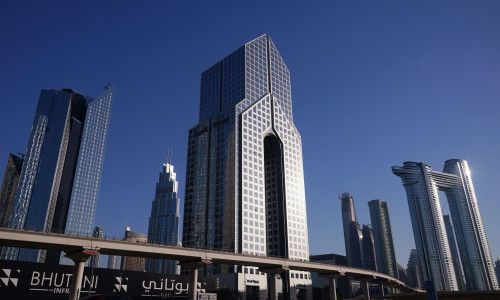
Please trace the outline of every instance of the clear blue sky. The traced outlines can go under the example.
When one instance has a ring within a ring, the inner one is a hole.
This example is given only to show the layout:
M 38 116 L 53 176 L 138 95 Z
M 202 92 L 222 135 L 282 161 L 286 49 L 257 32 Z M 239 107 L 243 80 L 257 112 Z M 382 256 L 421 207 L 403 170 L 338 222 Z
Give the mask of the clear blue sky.
M 390 167 L 408 160 L 428 162 L 435 170 L 442 170 L 445 159 L 462 158 L 469 161 L 493 257 L 500 256 L 499 216 L 500 166 L 500 103 L 500 1 L 212 1 L 84 1 L 37 1 L 20 4 L 15 1 L 3 1 L 0 5 L 0 168 L 2 175 L 9 153 L 25 152 L 40 90 L 70 88 L 89 96 L 97 96 L 109 81 L 117 86 L 96 221 L 107 235 L 122 236 L 127 223 L 134 231 L 146 233 L 156 182 L 169 147 L 173 147 L 173 160 L 179 181 L 181 201 L 184 194 L 187 136 L 189 129 L 198 122 L 200 73 L 245 43 L 265 33 L 271 36 L 291 72 L 294 121 L 302 136 L 310 249 L 312 254 L 345 252 L 338 194 L 349 191 L 354 197 L 360 223 L 370 223 L 367 201 L 378 198 L 389 203 L 398 260 L 404 267 L 414 243 L 406 198 L 400 179 L 392 174 Z

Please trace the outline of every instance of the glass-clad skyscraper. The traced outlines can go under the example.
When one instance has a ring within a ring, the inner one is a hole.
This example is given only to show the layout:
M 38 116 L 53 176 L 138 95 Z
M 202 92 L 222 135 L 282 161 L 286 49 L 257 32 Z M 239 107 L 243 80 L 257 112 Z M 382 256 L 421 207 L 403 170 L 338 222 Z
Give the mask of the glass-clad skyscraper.
M 13 205 L 8 227 L 13 228 L 50 232 L 82 233 L 90 235 L 93 228 L 107 136 L 110 119 L 112 100 L 114 96 L 114 87 L 111 87 L 95 99 L 83 96 L 70 89 L 56 90 L 42 90 L 40 95 L 23 166 Z M 55 252 L 31 249 L 3 248 L 2 253 L 3 259 L 43 262 L 47 259 L 54 262 L 59 262 L 60 254 Z
M 302 154 L 301 137 L 293 122 L 291 96 L 290 72 L 270 37 L 263 35 L 249 42 L 202 73 L 201 80 L 199 123 L 189 131 L 183 233 L 183 246 L 203 248 L 264 256 L 270 255 L 302 260 L 309 260 L 309 254 Z M 257 275 L 258 269 L 244 266 L 241 270 L 230 266 L 212 266 L 208 271 L 213 274 L 239 272 Z M 305 272 L 291 271 L 285 280 L 291 280 L 299 284 L 310 284 L 309 273 Z
M 363 267 L 362 252 L 362 247 L 361 243 L 362 239 L 362 231 L 360 226 L 357 220 L 354 203 L 354 199 L 352 195 L 348 193 L 343 193 L 341 197 L 341 206 L 343 226 L 346 254 L 348 261 L 349 266 L 361 268 Z
M 165 163 L 159 177 L 158 183 L 156 185 L 156 191 L 155 198 L 152 203 L 151 216 L 149 220 L 148 237 L 148 243 L 167 245 L 174 246 L 179 246 L 180 221 L 179 208 L 180 200 L 177 196 L 178 188 L 178 183 L 176 179 L 176 174 L 173 166 L 169 163 Z M 174 274 L 178 274 L 178 267 L 176 261 L 156 259 L 146 259 L 146 270 L 149 272 Z
M 425 280 L 432 280 L 437 290 L 457 290 L 457 275 L 454 266 L 447 233 L 439 199 L 439 191 L 443 191 L 447 198 L 454 227 L 455 234 L 463 267 L 467 290 L 499 290 L 498 282 L 493 268 L 493 264 L 472 181 L 467 161 L 459 159 L 446 160 L 443 172 L 433 171 L 426 163 L 407 162 L 401 167 L 392 167 L 393 173 L 401 178 L 407 194 L 415 241 L 421 264 L 422 272 Z
M 378 271 L 398 278 L 398 270 L 393 239 L 392 230 L 387 202 L 384 202 L 377 199 L 368 202 L 373 233 L 375 244 L 376 259 Z

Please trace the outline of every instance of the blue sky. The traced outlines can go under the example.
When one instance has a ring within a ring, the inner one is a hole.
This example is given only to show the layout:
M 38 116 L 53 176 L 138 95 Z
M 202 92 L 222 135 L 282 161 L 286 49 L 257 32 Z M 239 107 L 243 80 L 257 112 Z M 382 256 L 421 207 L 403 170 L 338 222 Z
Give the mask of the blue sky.
M 188 130 L 198 122 L 200 73 L 245 43 L 265 33 L 271 36 L 291 72 L 294 121 L 302 136 L 310 250 L 311 254 L 330 253 L 345 253 L 338 195 L 347 191 L 354 196 L 359 222 L 370 224 L 367 201 L 378 198 L 389 203 L 398 261 L 405 266 L 414 243 L 406 198 L 400 179 L 392 174 L 390 167 L 408 160 L 428 162 L 435 170 L 442 170 L 445 159 L 462 158 L 469 162 L 493 257 L 500 256 L 499 184 L 500 180 L 499 138 L 500 52 L 500 2 L 496 1 L 314 1 L 188 1 L 183 3 L 171 1 L 100 1 L 96 2 L 54 1 L 23 2 L 3 1 L 0 7 L 0 170 L 4 170 L 9 153 L 25 152 L 40 89 L 72 88 L 85 95 L 98 96 L 109 81 L 117 86 L 105 162 L 96 225 L 103 226 L 106 235 L 122 236 L 127 223 L 134 231 L 146 233 L 156 182 L 168 149 L 173 148 L 173 163 L 179 179 L 180 197 L 183 201 Z M 445 198 L 441 205 L 447 210 Z

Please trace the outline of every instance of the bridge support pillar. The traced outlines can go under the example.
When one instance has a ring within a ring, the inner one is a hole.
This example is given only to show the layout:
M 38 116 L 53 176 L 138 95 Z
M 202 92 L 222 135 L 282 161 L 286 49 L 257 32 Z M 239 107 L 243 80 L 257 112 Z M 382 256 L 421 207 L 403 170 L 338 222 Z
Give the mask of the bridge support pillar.
M 274 300 L 278 299 L 277 282 L 277 275 L 289 270 L 289 268 L 285 266 L 274 266 L 276 267 L 271 267 L 259 268 L 259 271 L 265 273 L 269 275 L 268 287 L 270 294 L 269 300 Z M 282 279 L 282 283 L 286 281 Z M 285 287 L 282 288 L 285 289 Z
M 70 287 L 69 300 L 78 300 L 80 297 L 80 292 L 83 276 L 85 262 L 93 255 L 99 254 L 98 250 L 86 249 L 80 249 L 70 252 L 66 252 L 65 256 L 71 259 L 75 264 L 73 271 L 72 281 Z
M 197 292 L 198 274 L 198 270 L 204 266 L 208 264 L 212 264 L 211 259 L 206 258 L 206 259 L 201 258 L 196 260 L 190 261 L 180 261 L 178 264 L 182 267 L 188 268 L 190 272 L 189 292 L 189 300 L 196 300 L 197 298 Z
M 385 296 L 384 285 L 382 284 L 378 285 L 380 286 L 380 291 L 381 289 L 380 295 L 382 300 L 386 299 L 385 298 Z
M 335 272 L 331 273 L 319 273 L 318 275 L 321 277 L 327 278 L 329 283 L 329 292 L 330 300 L 337 300 L 336 287 L 336 279 L 344 275 L 344 274 L 338 272 Z
M 370 294 L 368 280 L 362 280 L 361 283 L 362 283 L 364 299 L 366 300 L 370 300 Z

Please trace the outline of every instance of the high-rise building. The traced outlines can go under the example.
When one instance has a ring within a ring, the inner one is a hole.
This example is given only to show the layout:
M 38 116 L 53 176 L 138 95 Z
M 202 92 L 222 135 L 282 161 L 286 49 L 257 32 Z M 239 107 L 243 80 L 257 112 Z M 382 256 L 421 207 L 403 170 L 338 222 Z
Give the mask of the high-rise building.
M 378 271 L 392 276 L 398 278 L 398 273 L 392 229 L 387 202 L 384 202 L 377 199 L 368 202 L 373 233 L 375 243 L 375 247 L 377 266 Z
M 114 95 L 114 86 L 95 99 L 86 97 L 70 89 L 56 90 L 42 90 L 40 96 L 14 201 L 8 227 L 13 228 L 49 232 L 91 234 L 93 229 L 108 129 L 110 121 L 111 106 Z M 46 250 L 10 248 L 2 249 L 2 259 L 44 262 L 46 258 Z M 58 252 L 50 252 L 48 260 L 59 261 L 60 256 Z
M 405 268 L 398 263 L 397 262 L 398 278 L 406 284 L 408 284 L 408 278 L 407 273 Z
M 376 258 L 374 240 L 372 228 L 366 225 L 363 225 L 362 230 L 363 261 L 363 268 L 370 270 L 377 271 L 377 262 Z
M 462 268 L 455 240 L 453 226 L 450 219 L 450 215 L 443 215 L 443 219 L 445 224 L 448 240 L 453 261 L 453 263 L 457 278 L 458 289 L 461 291 L 466 291 L 466 286 L 463 275 Z
M 110 269 L 118 269 L 118 266 L 119 256 L 115 255 L 109 255 L 108 258 L 107 268 Z
M 344 235 L 346 254 L 348 261 L 349 266 L 363 268 L 362 255 L 362 248 L 361 244 L 362 232 L 361 228 L 357 220 L 356 215 L 353 196 L 348 193 L 343 193 L 341 199 L 341 204 L 342 216 Z
M 270 255 L 302 260 L 309 260 L 309 252 L 301 138 L 293 122 L 291 94 L 290 73 L 272 40 L 265 34 L 247 43 L 202 73 L 201 80 L 199 123 L 189 130 L 182 246 L 218 250 L 262 256 Z M 309 272 L 291 271 L 283 279 L 286 286 L 310 286 L 310 276 Z M 256 268 L 213 265 L 205 271 L 212 274 L 240 272 L 261 275 Z
M 10 154 L 8 160 L 0 192 L 0 227 L 7 227 L 9 221 L 12 208 L 12 204 L 14 200 L 22 168 L 23 163 L 23 159 L 15 155 Z
M 148 237 L 148 243 L 167 245 L 174 246 L 179 246 L 179 230 L 180 220 L 179 209 L 180 199 L 177 197 L 178 185 L 174 168 L 170 163 L 165 163 L 159 177 L 158 183 L 156 185 L 156 191 L 155 198 L 152 203 L 151 216 L 149 220 Z M 148 272 L 176 274 L 180 271 L 175 260 L 147 259 L 146 264 L 146 269 Z
M 424 279 L 433 281 L 437 290 L 458 290 L 457 276 L 454 266 L 439 198 L 439 191 L 443 191 L 447 198 L 463 267 L 467 290 L 498 290 L 499 288 L 491 256 L 468 165 L 465 160 L 457 159 L 446 160 L 443 172 L 433 171 L 426 163 L 410 162 L 405 162 L 403 167 L 393 167 L 392 170 L 394 174 L 400 177 L 406 190 L 416 247 L 419 254 Z
M 89 261 L 89 265 L 94 268 L 98 268 L 99 266 L 100 255 L 98 254 L 92 256 Z M 96 238 L 100 238 L 102 239 L 104 235 L 103 234 L 103 228 L 99 226 L 96 226 L 94 229 L 93 234 L 92 236 Z
M 411 249 L 411 250 L 407 266 L 407 270 L 406 270 L 408 281 L 409 286 L 420 289 L 424 289 L 424 283 L 422 274 L 420 266 L 420 260 L 416 249 Z
M 121 265 L 121 270 L 136 271 L 145 271 L 146 262 L 146 258 L 140 257 L 136 257 L 122 256 Z M 147 243 L 147 236 L 143 234 L 131 231 L 127 225 L 124 240 L 129 242 L 138 243 Z

